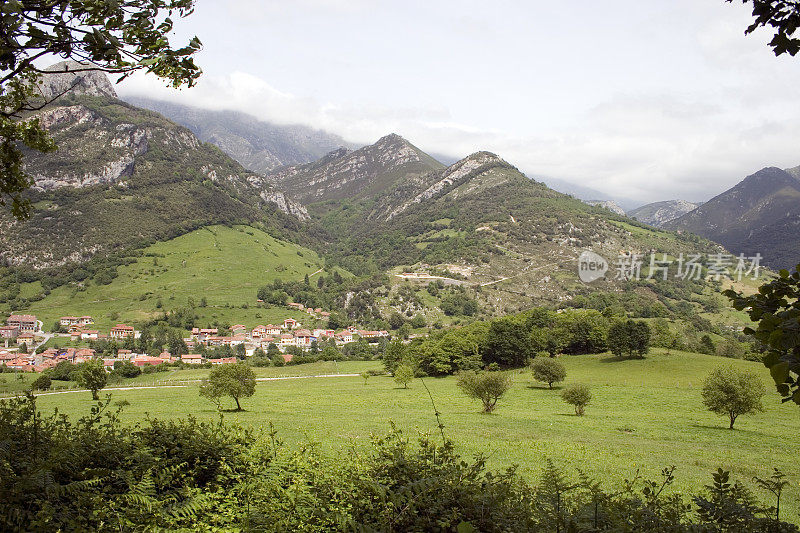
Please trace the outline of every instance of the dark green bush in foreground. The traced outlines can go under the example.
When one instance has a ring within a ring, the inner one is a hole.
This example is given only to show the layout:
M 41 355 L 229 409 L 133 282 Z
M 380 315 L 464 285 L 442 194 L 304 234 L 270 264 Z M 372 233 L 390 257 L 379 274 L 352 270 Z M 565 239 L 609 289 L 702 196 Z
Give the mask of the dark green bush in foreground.
M 532 486 L 511 469 L 501 472 L 487 471 L 483 457 L 468 461 L 457 456 L 450 441 L 439 444 L 426 436 L 413 443 L 395 428 L 385 437 L 375 438 L 368 449 L 353 450 L 334 460 L 319 455 L 313 446 L 287 447 L 272 432 L 257 432 L 226 423 L 200 423 L 192 419 L 166 422 L 148 419 L 132 427 L 123 427 L 107 401 L 98 403 L 90 414 L 74 422 L 56 414 L 45 416 L 37 413 L 33 397 L 0 402 L 0 531 L 128 531 L 161 530 L 212 531 L 450 531 L 462 533 L 477 531 L 568 531 L 737 532 L 741 531 L 796 532 L 795 526 L 777 521 L 775 509 L 760 508 L 752 494 L 721 471 L 714 475 L 714 482 L 689 501 L 668 491 L 674 474 L 667 468 L 661 481 L 651 482 L 635 479 L 616 488 L 607 488 L 585 476 L 571 481 L 550 462 L 538 486 Z

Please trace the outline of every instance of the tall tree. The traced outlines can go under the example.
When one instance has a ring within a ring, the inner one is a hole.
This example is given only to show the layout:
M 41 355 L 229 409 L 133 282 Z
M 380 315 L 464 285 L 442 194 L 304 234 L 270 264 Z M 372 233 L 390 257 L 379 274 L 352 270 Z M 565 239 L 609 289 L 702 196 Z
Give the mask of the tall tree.
M 168 40 L 173 28 L 172 16 L 185 17 L 193 12 L 194 0 L 127 0 L 105 1 L 83 0 L 11 0 L 0 3 L 0 207 L 10 204 L 12 215 L 21 219 L 29 217 L 31 204 L 23 195 L 33 184 L 33 178 L 24 171 L 22 146 L 41 152 L 56 150 L 55 144 L 36 118 L 29 118 L 30 113 L 40 109 L 59 95 L 44 97 L 38 86 L 43 77 L 58 74 L 39 68 L 37 60 L 57 57 L 79 61 L 83 66 L 70 72 L 97 71 L 120 75 L 118 82 L 137 70 L 145 70 L 169 82 L 172 86 L 193 85 L 201 72 L 191 57 L 202 47 L 199 39 L 194 37 L 183 47 L 173 48 Z

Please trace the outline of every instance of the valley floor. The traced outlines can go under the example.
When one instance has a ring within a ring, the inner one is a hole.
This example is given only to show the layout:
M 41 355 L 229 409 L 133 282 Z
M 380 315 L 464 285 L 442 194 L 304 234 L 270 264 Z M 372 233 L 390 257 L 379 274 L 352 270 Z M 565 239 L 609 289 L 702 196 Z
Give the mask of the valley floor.
M 491 467 L 519 466 L 521 473 L 535 480 L 549 457 L 576 479 L 578 468 L 612 486 L 639 473 L 648 478 L 656 478 L 663 467 L 677 465 L 675 491 L 697 490 L 711 481 L 710 473 L 720 467 L 731 470 L 735 478 L 750 486 L 753 476 L 767 477 L 777 466 L 793 480 L 785 507 L 789 519 L 797 521 L 798 497 L 794 438 L 800 429 L 796 405 L 781 404 L 766 370 L 762 364 L 703 355 L 656 350 L 644 360 L 619 360 L 607 354 L 562 357 L 569 373 L 565 384 L 580 382 L 591 385 L 593 397 L 584 417 L 577 417 L 556 391 L 533 381 L 530 371 L 517 371 L 514 386 L 492 415 L 481 414 L 479 405 L 461 394 L 453 377 L 424 379 L 440 412 L 446 436 L 455 441 L 458 451 L 465 455 L 486 454 Z M 246 412 L 224 414 L 225 419 L 256 427 L 267 427 L 271 422 L 287 443 L 317 442 L 325 453 L 332 454 L 343 447 L 367 442 L 371 435 L 386 433 L 392 421 L 411 438 L 419 432 L 436 433 L 436 422 L 429 395 L 420 379 L 414 380 L 408 389 L 399 388 L 391 377 L 343 377 L 260 381 L 254 397 L 242 401 Z M 734 431 L 727 430 L 727 421 L 705 410 L 700 395 L 703 378 L 718 365 L 730 365 L 759 373 L 767 389 L 764 413 L 738 419 Z M 187 386 L 112 391 L 112 399 L 130 401 L 121 418 L 132 423 L 147 415 L 165 418 L 193 416 L 202 420 L 217 420 L 219 415 L 212 404 L 199 397 L 197 382 L 188 382 Z M 380 361 L 364 362 L 319 363 L 289 367 L 256 369 L 259 377 L 301 375 L 346 374 L 381 368 Z M 54 408 L 73 417 L 86 414 L 93 403 L 88 392 L 45 396 L 38 398 L 39 409 L 47 413 Z M 141 376 L 129 384 L 152 385 L 153 380 L 194 380 L 204 377 L 205 369 Z M 766 494 L 756 493 L 766 502 Z

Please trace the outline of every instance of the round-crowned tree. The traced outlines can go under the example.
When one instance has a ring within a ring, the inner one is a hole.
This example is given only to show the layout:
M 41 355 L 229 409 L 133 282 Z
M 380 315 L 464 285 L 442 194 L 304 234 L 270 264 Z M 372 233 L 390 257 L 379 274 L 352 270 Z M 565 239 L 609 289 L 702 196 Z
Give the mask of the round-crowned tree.
M 512 384 L 511 376 L 505 372 L 494 371 L 484 372 L 466 371 L 458 375 L 457 385 L 467 396 L 481 400 L 483 405 L 483 411 L 488 414 L 495 409 L 497 402 L 510 388 Z
M 534 379 L 547 384 L 551 390 L 554 383 L 563 382 L 567 374 L 565 366 L 560 362 L 554 358 L 537 356 L 531 364 L 531 368 Z
M 236 411 L 241 411 L 240 398 L 251 397 L 255 392 L 255 374 L 250 366 L 242 363 L 235 364 L 221 364 L 211 370 L 208 378 L 204 380 L 200 388 L 200 395 L 212 401 L 220 408 L 222 397 L 232 397 L 236 404 Z
M 93 359 L 79 365 L 77 369 L 73 374 L 73 379 L 77 382 L 79 386 L 83 387 L 91 391 L 93 400 L 98 400 L 99 396 L 98 391 L 104 388 L 107 383 L 107 375 L 102 359 Z
M 729 429 L 733 429 L 735 421 L 740 415 L 764 411 L 761 400 L 764 393 L 764 385 L 756 374 L 748 371 L 739 371 L 731 366 L 723 366 L 715 369 L 710 373 L 704 382 L 702 391 L 703 403 L 711 411 L 718 414 L 728 416 L 729 420 Z

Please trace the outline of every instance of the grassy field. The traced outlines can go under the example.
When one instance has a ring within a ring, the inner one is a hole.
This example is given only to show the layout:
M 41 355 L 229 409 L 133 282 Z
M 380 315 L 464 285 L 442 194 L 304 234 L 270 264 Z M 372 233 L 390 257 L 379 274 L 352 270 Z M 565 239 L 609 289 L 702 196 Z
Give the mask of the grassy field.
M 562 402 L 557 391 L 548 390 L 532 380 L 529 372 L 516 373 L 514 386 L 492 415 L 481 414 L 479 404 L 461 395 L 453 378 L 425 379 L 443 419 L 446 435 L 456 442 L 459 451 L 467 455 L 486 453 L 493 468 L 518 464 L 522 473 L 532 478 L 539 474 L 547 457 L 574 474 L 577 467 L 614 485 L 640 471 L 644 476 L 655 477 L 666 466 L 677 465 L 676 491 L 696 490 L 710 481 L 710 472 L 720 467 L 732 470 L 738 480 L 748 481 L 754 476 L 766 476 L 777 466 L 793 478 L 786 506 L 797 520 L 798 496 L 794 438 L 800 429 L 797 407 L 780 403 L 766 369 L 761 364 L 701 355 L 657 350 L 644 360 L 617 360 L 608 355 L 563 357 L 568 370 L 567 383 L 583 382 L 591 385 L 594 397 L 584 417 L 576 417 L 570 407 Z M 338 377 L 259 382 L 255 396 L 243 402 L 246 412 L 225 414 L 226 419 L 253 426 L 265 426 L 272 422 L 286 442 L 316 441 L 329 454 L 345 446 L 367 442 L 370 434 L 387 432 L 391 420 L 409 434 L 437 431 L 429 395 L 418 379 L 406 390 L 397 387 L 391 377 L 370 377 L 366 385 L 361 377 Z M 764 413 L 738 419 L 735 431 L 728 430 L 726 420 L 705 410 L 700 397 L 701 382 L 710 370 L 722 363 L 754 371 L 761 375 L 767 388 Z M 114 391 L 113 399 L 130 401 L 122 420 L 137 421 L 147 413 L 160 417 L 186 417 L 214 420 L 219 416 L 210 403 L 199 398 L 196 384 L 183 387 Z M 379 367 L 379 362 L 345 362 L 281 368 L 259 369 L 259 375 L 348 373 Z M 39 407 L 46 412 L 58 407 L 59 411 L 73 416 L 88 412 L 91 402 L 88 392 L 40 396 Z M 206 371 L 190 370 L 164 377 L 170 379 L 199 379 Z
M 118 322 L 132 322 L 149 318 L 162 310 L 186 306 L 190 297 L 198 304 L 204 296 L 209 307 L 196 309 L 202 320 L 255 325 L 292 316 L 299 319 L 305 315 L 283 309 L 255 309 L 257 288 L 275 279 L 302 280 L 306 274 L 311 275 L 324 265 L 315 252 L 297 245 L 278 240 L 259 230 L 244 226 L 233 227 L 210 226 L 166 242 L 157 243 L 145 249 L 144 254 L 136 263 L 119 268 L 119 276 L 109 285 L 90 285 L 84 291 L 73 287 L 60 287 L 42 300 L 32 304 L 26 312 L 36 314 L 48 329 L 60 316 L 89 314 L 95 318 L 95 328 L 105 331 Z

